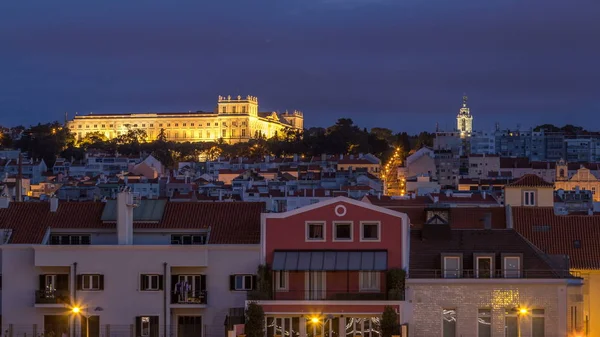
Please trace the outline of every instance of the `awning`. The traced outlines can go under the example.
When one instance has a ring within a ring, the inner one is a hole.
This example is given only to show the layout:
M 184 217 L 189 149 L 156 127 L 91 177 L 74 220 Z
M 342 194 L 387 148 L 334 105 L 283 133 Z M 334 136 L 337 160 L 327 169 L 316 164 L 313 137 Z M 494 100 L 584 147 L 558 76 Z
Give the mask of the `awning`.
M 383 271 L 387 270 L 387 251 L 275 251 L 272 266 L 272 271 Z

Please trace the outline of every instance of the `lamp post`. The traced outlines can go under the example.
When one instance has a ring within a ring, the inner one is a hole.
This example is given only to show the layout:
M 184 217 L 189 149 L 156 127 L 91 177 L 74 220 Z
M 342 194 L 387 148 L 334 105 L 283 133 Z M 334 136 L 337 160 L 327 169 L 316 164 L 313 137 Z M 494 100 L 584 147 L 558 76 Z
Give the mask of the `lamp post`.
M 82 313 L 82 308 L 78 307 L 74 307 L 71 309 L 72 313 L 76 314 L 82 317 L 82 316 L 86 318 L 86 332 L 85 337 L 89 337 L 89 318 L 93 315 L 90 315 L 86 307 Z M 94 310 L 95 312 L 104 310 L 100 307 L 96 307 Z

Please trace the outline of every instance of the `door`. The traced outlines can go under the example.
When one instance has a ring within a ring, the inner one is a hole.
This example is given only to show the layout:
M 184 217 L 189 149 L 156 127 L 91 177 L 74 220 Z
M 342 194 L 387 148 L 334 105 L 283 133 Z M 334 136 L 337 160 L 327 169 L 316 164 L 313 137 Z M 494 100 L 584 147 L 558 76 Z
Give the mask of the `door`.
M 177 289 L 177 285 L 181 285 L 187 282 L 188 288 L 187 294 L 184 294 L 184 296 L 179 296 L 176 302 L 181 303 L 190 303 L 188 302 L 197 303 L 205 303 L 205 296 L 204 292 L 206 289 L 206 275 L 178 275 L 175 281 L 174 289 Z
M 70 335 L 69 322 L 69 315 L 44 315 L 44 337 L 65 337 Z
M 100 325 L 99 316 L 90 316 L 86 320 L 86 316 L 80 315 L 81 325 L 81 332 L 80 336 L 85 337 L 100 337 Z M 87 326 L 89 323 L 89 330 L 87 330 Z
M 177 328 L 177 337 L 202 337 L 202 316 L 178 316 L 177 323 L 178 323 Z
M 307 300 L 322 300 L 326 299 L 326 273 L 318 271 L 312 271 L 310 272 L 306 272 L 305 283 L 306 281 L 306 287 L 305 291 Z

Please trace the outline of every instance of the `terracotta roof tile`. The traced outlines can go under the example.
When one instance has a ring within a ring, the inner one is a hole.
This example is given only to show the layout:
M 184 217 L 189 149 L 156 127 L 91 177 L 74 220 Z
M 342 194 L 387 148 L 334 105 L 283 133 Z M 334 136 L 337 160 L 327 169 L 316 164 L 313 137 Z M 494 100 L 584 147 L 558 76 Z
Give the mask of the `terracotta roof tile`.
M 512 211 L 514 228 L 537 247 L 549 254 L 560 254 L 569 255 L 572 268 L 590 270 L 588 269 L 600 270 L 600 215 L 555 215 L 553 207 L 513 207 Z M 576 241 L 578 241 L 579 249 Z
M 552 188 L 555 186 L 551 183 L 546 181 L 540 177 L 534 174 L 527 174 L 511 183 L 506 185 L 506 187 L 541 187 Z

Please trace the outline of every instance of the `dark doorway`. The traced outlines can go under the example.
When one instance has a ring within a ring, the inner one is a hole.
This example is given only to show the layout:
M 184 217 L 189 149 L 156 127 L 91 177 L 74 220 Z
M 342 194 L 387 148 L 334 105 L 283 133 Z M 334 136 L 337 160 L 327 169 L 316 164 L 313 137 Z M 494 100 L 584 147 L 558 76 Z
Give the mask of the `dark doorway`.
M 62 337 L 70 335 L 69 326 L 69 315 L 44 315 L 44 337 Z
M 90 316 L 90 317 L 86 319 L 85 315 L 80 317 L 81 321 L 81 332 L 80 336 L 83 337 L 100 337 L 100 325 L 99 316 Z M 89 335 L 86 334 L 86 330 L 88 322 L 89 322 Z
M 202 316 L 178 316 L 178 322 L 177 337 L 202 337 Z

